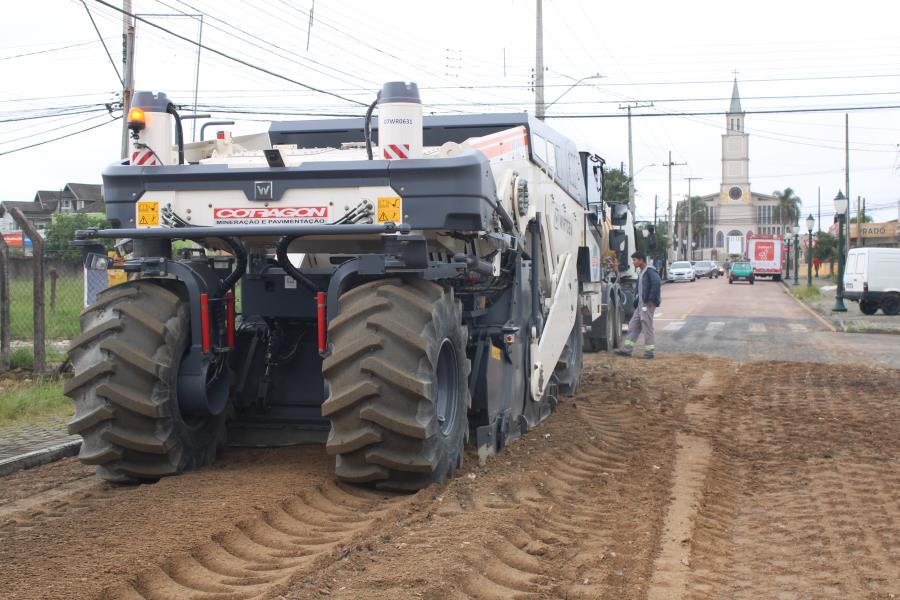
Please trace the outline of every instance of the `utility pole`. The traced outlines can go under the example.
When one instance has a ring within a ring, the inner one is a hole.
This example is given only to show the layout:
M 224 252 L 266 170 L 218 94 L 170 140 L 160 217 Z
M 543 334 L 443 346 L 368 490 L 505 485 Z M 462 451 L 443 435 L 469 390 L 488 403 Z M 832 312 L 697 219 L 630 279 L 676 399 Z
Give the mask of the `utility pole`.
M 850 187 L 849 156 L 849 113 L 845 113 L 845 192 L 847 200 L 847 207 L 844 219 L 847 226 L 847 232 L 846 247 L 841 246 L 840 251 L 844 256 L 849 252 L 850 244 L 850 206 L 851 202 Z
M 121 157 L 128 158 L 128 138 L 129 134 L 127 117 L 133 93 L 134 83 L 134 66 L 135 32 L 132 7 L 132 0 L 123 0 L 123 61 L 124 69 L 122 103 L 123 116 L 122 122 Z
M 542 0 L 536 0 L 536 48 L 535 71 L 535 114 L 538 119 L 543 120 L 545 115 L 544 94 L 544 79 L 542 21 Z
M 618 109 L 627 109 L 628 149 L 629 177 L 629 197 L 628 204 L 630 212 L 633 214 L 635 213 L 635 196 L 633 158 L 632 129 L 632 108 L 653 107 L 653 102 L 647 103 L 631 102 L 624 105 L 619 105 Z
M 675 260 L 677 257 L 677 243 L 674 226 L 674 219 L 672 201 L 672 166 L 677 166 L 686 165 L 686 162 L 678 163 L 674 163 L 672 160 L 672 154 L 669 150 L 668 157 L 668 162 L 662 165 L 668 167 L 668 223 L 673 253 L 671 260 Z
M 658 220 L 657 222 L 658 216 L 657 218 L 658 208 L 658 193 L 654 198 L 654 228 L 655 226 L 656 228 Z
M 688 177 L 683 179 L 688 182 L 688 193 L 686 205 L 687 218 L 688 238 L 687 242 L 689 255 L 689 260 L 693 260 L 692 233 L 692 217 L 693 215 L 691 195 L 691 182 L 694 180 L 702 180 L 702 177 Z
M 818 224 L 817 229 L 817 233 L 821 233 L 821 188 L 819 185 L 817 196 L 817 222 Z

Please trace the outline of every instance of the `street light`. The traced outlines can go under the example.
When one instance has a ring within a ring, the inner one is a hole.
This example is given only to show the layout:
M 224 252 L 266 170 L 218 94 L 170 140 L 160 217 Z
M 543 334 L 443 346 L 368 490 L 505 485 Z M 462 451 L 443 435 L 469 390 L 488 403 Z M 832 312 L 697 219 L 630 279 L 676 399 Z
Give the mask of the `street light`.
M 605 76 L 598 74 L 594 74 L 580 79 L 573 84 L 568 88 L 558 97 L 554 100 L 548 104 L 544 105 L 543 109 L 545 113 L 551 106 L 557 102 L 570 91 L 585 81 L 588 80 L 604 78 Z
M 848 200 L 839 189 L 838 195 L 834 198 L 834 205 L 838 222 L 839 235 L 838 252 L 838 275 L 836 299 L 832 312 L 847 312 L 843 299 L 844 254 L 843 250 L 844 240 L 844 230 L 843 226 L 845 214 L 848 207 Z
M 815 219 L 810 213 L 806 220 L 806 224 L 808 232 L 807 262 L 808 271 L 807 284 L 808 289 L 812 287 L 812 256 L 813 252 L 812 235 L 812 230 L 815 224 Z
M 792 231 L 790 226 L 784 226 L 783 243 L 786 248 L 786 258 L 785 262 L 787 267 L 785 275 L 785 282 L 788 283 L 790 279 L 791 267 L 791 239 L 790 235 Z
M 793 283 L 796 287 L 798 284 L 799 260 L 799 226 L 794 231 L 794 281 Z

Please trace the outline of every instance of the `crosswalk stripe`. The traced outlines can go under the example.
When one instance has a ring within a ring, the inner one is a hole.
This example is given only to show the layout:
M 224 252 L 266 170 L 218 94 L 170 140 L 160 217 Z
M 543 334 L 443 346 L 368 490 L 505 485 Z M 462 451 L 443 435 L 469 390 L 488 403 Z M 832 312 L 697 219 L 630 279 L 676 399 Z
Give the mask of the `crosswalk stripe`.
M 751 323 L 749 326 L 749 331 L 757 333 L 766 333 L 766 328 L 765 324 L 761 323 Z
M 789 327 L 792 331 L 800 333 L 803 332 L 807 332 L 807 327 L 804 325 L 797 323 L 791 323 L 790 322 Z
M 717 331 L 723 329 L 725 324 L 724 322 L 711 322 L 707 324 L 706 329 L 708 331 Z
M 673 321 L 667 325 L 664 329 L 666 331 L 677 331 L 681 329 L 685 325 L 685 321 Z

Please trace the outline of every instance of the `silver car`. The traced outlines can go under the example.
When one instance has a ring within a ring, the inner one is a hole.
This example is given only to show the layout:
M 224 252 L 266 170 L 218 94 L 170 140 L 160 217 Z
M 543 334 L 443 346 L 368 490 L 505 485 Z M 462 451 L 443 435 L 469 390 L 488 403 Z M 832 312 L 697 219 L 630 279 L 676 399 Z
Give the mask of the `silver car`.
M 717 267 L 712 261 L 696 261 L 693 267 L 696 277 L 700 278 L 702 277 L 713 278 L 717 278 L 719 274 Z
M 671 264 L 667 272 L 667 281 L 671 282 L 684 281 L 696 281 L 696 276 L 693 267 L 689 261 L 678 261 Z

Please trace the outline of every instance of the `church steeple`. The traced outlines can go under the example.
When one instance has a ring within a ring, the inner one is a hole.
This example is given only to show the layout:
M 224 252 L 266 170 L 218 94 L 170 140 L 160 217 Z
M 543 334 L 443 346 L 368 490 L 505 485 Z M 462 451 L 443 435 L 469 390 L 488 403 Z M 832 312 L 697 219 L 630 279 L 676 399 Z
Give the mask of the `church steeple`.
M 732 97 L 730 106 L 729 110 L 729 114 L 743 114 L 743 111 L 740 102 L 737 80 L 735 76 L 733 87 Z

